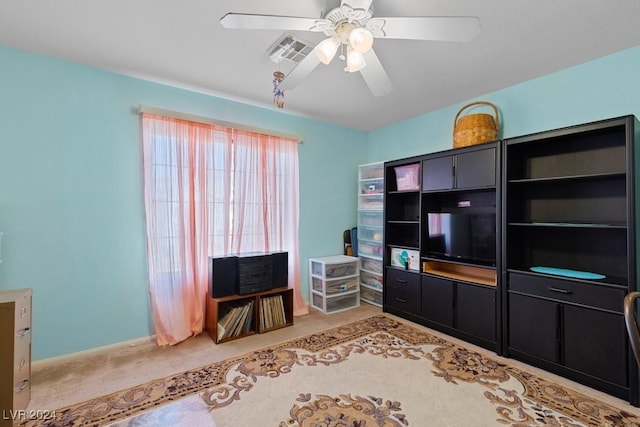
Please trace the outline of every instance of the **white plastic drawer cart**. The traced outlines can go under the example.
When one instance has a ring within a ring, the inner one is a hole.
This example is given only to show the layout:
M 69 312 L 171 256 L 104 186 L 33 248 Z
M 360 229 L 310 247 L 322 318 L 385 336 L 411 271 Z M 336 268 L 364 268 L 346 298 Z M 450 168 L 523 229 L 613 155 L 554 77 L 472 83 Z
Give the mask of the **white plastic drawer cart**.
M 357 307 L 360 300 L 359 259 L 355 257 L 340 255 L 326 257 L 314 258 L 309 259 L 309 281 L 311 306 L 326 313 L 334 313 Z

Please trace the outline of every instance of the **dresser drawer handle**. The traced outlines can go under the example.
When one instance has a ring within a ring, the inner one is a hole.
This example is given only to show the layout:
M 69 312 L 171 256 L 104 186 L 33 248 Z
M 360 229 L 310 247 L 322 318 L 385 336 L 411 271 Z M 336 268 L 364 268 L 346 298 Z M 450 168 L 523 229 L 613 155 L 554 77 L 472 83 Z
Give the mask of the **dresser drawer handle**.
M 407 281 L 402 279 L 396 279 L 396 282 L 403 284 L 407 284 Z
M 22 329 L 15 333 L 17 338 L 22 338 L 29 334 L 30 333 L 30 329 L 31 328 L 27 327 L 23 329 Z
M 399 298 L 395 298 L 397 302 L 403 303 L 407 303 L 407 300 L 405 299 Z
M 21 381 L 20 385 L 19 385 L 15 388 L 15 392 L 20 392 L 26 388 L 28 386 L 29 382 L 29 378 L 26 378 Z
M 567 290 L 559 288 L 552 287 L 548 287 L 548 290 L 553 292 L 565 294 L 572 294 L 572 291 Z

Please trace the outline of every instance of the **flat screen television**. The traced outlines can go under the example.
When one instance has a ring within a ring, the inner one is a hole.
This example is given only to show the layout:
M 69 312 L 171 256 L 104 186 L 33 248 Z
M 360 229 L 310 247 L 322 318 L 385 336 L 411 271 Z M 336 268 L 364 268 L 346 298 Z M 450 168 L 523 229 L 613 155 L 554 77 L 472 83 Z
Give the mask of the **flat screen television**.
M 495 213 L 464 211 L 437 213 L 428 213 L 428 226 L 427 257 L 488 265 L 496 265 L 496 217 Z

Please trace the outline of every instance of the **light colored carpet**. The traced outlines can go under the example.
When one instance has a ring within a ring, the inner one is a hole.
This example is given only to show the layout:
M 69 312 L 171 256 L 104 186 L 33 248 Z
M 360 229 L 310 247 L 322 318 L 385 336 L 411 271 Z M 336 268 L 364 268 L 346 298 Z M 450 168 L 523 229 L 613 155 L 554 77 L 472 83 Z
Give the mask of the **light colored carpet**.
M 56 410 L 57 420 L 27 424 L 55 426 L 102 425 L 132 426 L 173 425 L 166 408 L 176 409 L 185 425 L 248 426 L 352 426 L 489 426 L 493 425 L 622 426 L 640 425 L 640 418 L 635 414 L 490 357 L 385 315 L 379 315 L 189 371 L 159 379 L 122 391 Z M 189 410 L 178 409 L 187 401 Z M 211 414 L 208 420 L 201 417 L 207 411 Z

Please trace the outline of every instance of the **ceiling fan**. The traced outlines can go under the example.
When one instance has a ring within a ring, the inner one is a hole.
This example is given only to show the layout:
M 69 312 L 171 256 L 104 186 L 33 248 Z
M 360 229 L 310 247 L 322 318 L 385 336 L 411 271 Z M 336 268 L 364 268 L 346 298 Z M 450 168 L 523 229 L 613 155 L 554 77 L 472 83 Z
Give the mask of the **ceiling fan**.
M 323 32 L 327 37 L 314 48 L 315 54 L 308 54 L 282 81 L 278 86 L 283 91 L 294 87 L 321 63 L 328 64 L 341 49 L 340 59 L 346 60 L 345 72 L 359 72 L 374 96 L 382 96 L 388 94 L 393 88 L 391 81 L 372 47 L 374 38 L 426 40 L 439 41 L 470 41 L 477 35 L 480 29 L 479 19 L 475 17 L 438 17 L 418 16 L 396 17 L 374 17 L 372 0 L 329 0 L 327 8 L 320 18 L 234 13 L 228 13 L 220 19 L 222 26 L 229 29 L 257 29 Z

